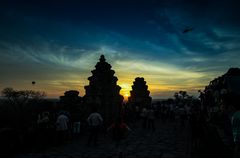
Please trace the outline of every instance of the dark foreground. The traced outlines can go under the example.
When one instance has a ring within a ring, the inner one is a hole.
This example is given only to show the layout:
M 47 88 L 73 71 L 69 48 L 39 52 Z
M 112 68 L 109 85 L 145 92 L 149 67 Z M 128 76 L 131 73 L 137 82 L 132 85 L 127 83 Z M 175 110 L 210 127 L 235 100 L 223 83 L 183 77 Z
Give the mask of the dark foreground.
M 192 151 L 191 150 L 191 134 L 189 125 L 187 123 L 184 128 L 180 126 L 180 122 L 178 121 L 162 123 L 161 121 L 156 120 L 156 130 L 152 131 L 147 129 L 142 129 L 140 123 L 130 124 L 130 125 L 134 132 L 129 133 L 128 137 L 123 141 L 119 147 L 116 147 L 111 138 L 108 134 L 100 134 L 98 146 L 90 146 L 90 147 L 86 145 L 88 135 L 85 134 L 63 145 L 48 148 L 40 152 L 22 153 L 14 157 L 19 158 L 71 158 L 112 158 L 119 157 L 121 150 L 124 158 L 184 158 L 197 157 L 198 154 Z

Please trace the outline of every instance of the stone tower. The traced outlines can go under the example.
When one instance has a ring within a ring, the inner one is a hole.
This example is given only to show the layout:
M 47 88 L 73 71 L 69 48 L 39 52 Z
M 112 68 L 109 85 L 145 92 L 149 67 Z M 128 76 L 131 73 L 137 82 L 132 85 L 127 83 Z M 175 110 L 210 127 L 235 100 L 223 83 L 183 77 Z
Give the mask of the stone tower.
M 85 89 L 86 93 L 83 99 L 88 110 L 87 110 L 89 113 L 92 108 L 97 107 L 98 110 L 101 114 L 107 123 L 109 123 L 113 121 L 115 117 L 119 115 L 120 109 L 122 104 L 123 98 L 119 93 L 121 89 L 121 87 L 117 85 L 117 77 L 114 76 L 115 71 L 111 70 L 111 66 L 110 64 L 106 62 L 104 55 L 101 55 L 100 60 L 96 65 L 94 70 L 91 71 L 93 75 L 88 78 L 89 82 L 89 86 L 85 86 Z
M 149 96 L 150 92 L 148 89 L 148 86 L 146 85 L 146 81 L 144 81 L 144 78 L 137 77 L 133 83 L 132 90 L 131 92 L 130 90 L 130 95 L 131 95 L 128 99 L 129 103 L 134 106 L 139 106 L 141 108 L 151 105 L 152 98 Z
M 69 90 L 64 93 L 64 96 L 60 96 L 60 102 L 59 102 L 63 107 L 66 110 L 72 113 L 75 113 L 80 111 L 82 103 L 82 99 L 79 95 L 79 91 L 75 90 Z

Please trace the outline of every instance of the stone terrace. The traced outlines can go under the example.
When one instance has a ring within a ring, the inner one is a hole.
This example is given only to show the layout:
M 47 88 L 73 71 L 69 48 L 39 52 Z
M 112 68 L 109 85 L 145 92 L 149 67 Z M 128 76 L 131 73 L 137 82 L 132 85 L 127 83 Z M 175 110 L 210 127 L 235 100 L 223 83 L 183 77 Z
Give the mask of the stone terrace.
M 153 132 L 146 129 L 144 130 L 140 128 L 140 122 L 130 125 L 133 130 L 119 148 L 116 148 L 109 135 L 100 135 L 99 140 L 99 145 L 96 147 L 90 147 L 86 145 L 87 139 L 87 135 L 80 138 L 74 140 L 61 146 L 56 147 L 52 147 L 40 153 L 30 153 L 20 154 L 15 157 L 18 158 L 75 158 L 115 158 L 121 150 L 123 151 L 125 158 L 187 158 L 191 157 L 190 134 L 190 130 L 188 126 L 184 128 L 180 127 L 179 122 L 169 122 L 164 124 L 157 120 L 156 127 L 156 131 Z

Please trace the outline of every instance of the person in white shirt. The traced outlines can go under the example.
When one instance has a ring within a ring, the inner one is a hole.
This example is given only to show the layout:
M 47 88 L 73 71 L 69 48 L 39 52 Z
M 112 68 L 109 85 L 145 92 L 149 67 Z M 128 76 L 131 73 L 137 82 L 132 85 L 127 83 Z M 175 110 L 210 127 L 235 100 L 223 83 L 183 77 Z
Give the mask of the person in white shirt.
M 88 124 L 91 126 L 97 126 L 101 125 L 103 121 L 102 117 L 99 113 L 95 112 L 94 112 L 92 113 L 91 113 L 87 119 Z
M 63 113 L 65 112 L 61 112 L 57 119 L 56 124 L 56 128 L 58 140 L 62 143 L 62 142 L 67 140 L 69 127 L 69 118 Z
M 96 109 L 93 109 L 93 112 L 91 113 L 87 119 L 87 121 L 90 127 L 90 133 L 88 141 L 88 145 L 91 145 L 92 143 L 96 146 L 97 144 L 98 136 L 100 129 L 101 124 L 102 126 L 103 120 L 102 116 L 98 113 Z

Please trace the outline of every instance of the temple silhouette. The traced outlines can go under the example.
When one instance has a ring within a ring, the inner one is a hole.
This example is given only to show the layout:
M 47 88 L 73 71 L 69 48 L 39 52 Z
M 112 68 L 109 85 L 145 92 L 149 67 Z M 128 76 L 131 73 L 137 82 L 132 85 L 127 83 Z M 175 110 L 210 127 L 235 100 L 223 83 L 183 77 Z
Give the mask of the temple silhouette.
M 178 157 L 194 157 L 192 158 L 204 157 L 233 158 L 235 144 L 238 142 L 239 135 L 240 109 L 239 105 L 240 89 L 240 68 L 231 68 L 224 74 L 210 81 L 203 91 L 199 90 L 200 94 L 199 98 L 188 95 L 186 91 L 179 91 L 174 94 L 175 98 L 170 98 L 158 101 L 152 99 L 147 83 L 143 77 L 136 77 L 133 83 L 127 103 L 123 103 L 123 97 L 120 93 L 121 87 L 117 84 L 118 78 L 114 76 L 115 72 L 110 64 L 106 62 L 104 55 L 101 55 L 99 60 L 92 71 L 92 75 L 88 79 L 90 84 L 85 86 L 86 93 L 82 98 L 77 90 L 68 90 L 57 100 L 42 99 L 44 97 L 36 93 L 41 98 L 35 100 L 27 96 L 35 91 L 21 91 L 7 88 L 1 93 L 5 94 L 5 98 L 2 102 L 2 112 L 0 109 L 0 146 L 2 150 L 0 157 L 7 155 L 20 155 L 28 154 L 32 157 L 39 157 L 39 150 L 52 157 L 61 157 L 63 153 L 73 153 L 75 158 L 83 154 L 87 157 L 112 157 L 116 154 L 122 158 L 122 153 L 118 151 L 117 142 L 113 143 L 113 135 L 116 131 L 121 132 L 122 146 L 128 146 L 123 153 L 132 157 Z M 95 127 L 88 121 L 90 116 L 95 116 L 100 116 L 102 121 Z M 89 143 L 92 137 L 96 133 L 95 142 L 90 147 Z M 24 97 L 28 99 L 25 103 L 21 102 Z M 97 137 L 100 136 L 99 142 L 100 148 L 97 144 Z M 14 111 L 14 106 L 22 109 Z M 118 125 L 118 119 L 121 115 L 121 120 Z M 50 148 L 44 152 L 44 148 Z M 125 134 L 127 128 L 129 133 Z M 114 144 L 114 148 L 109 146 Z M 36 150 L 36 154 L 31 152 Z M 117 152 L 113 150 L 116 147 Z M 66 145 L 65 149 L 62 145 Z
M 99 61 L 96 65 L 94 70 L 91 71 L 93 75 L 88 78 L 89 81 L 89 85 L 85 86 L 86 93 L 84 97 L 83 96 L 84 103 L 87 108 L 87 111 L 90 112 L 92 108 L 97 108 L 98 110 L 106 121 L 109 122 L 119 115 L 121 106 L 123 101 L 123 96 L 119 94 L 121 87 L 117 85 L 118 78 L 114 75 L 115 71 L 111 69 L 112 66 L 108 63 L 106 61 L 104 55 L 101 55 Z
M 150 95 L 150 91 L 148 90 L 148 86 L 146 85 L 146 81 L 143 80 L 145 79 L 141 77 L 137 77 L 133 83 L 132 90 L 131 92 L 130 90 L 130 97 L 128 98 L 128 102 L 133 106 L 137 106 L 141 108 L 146 107 L 151 105 L 152 98 L 148 95 Z

